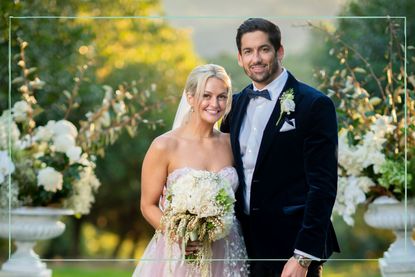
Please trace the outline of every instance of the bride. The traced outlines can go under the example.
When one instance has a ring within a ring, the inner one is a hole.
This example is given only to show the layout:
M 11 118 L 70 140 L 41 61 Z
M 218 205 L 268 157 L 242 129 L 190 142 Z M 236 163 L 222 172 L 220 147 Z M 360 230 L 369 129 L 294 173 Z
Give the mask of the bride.
M 193 172 L 207 172 L 219 175 L 230 183 L 235 193 L 238 185 L 237 173 L 233 165 L 233 159 L 229 136 L 214 129 L 215 123 L 229 112 L 232 98 L 231 83 L 230 79 L 223 67 L 211 64 L 195 67 L 188 77 L 182 99 L 178 109 L 172 130 L 156 138 L 152 143 L 143 162 L 141 186 L 141 211 L 146 220 L 157 230 L 161 231 L 156 233 L 150 242 L 132 276 L 200 276 L 200 272 L 196 272 L 192 265 L 181 260 L 182 255 L 180 246 L 176 243 L 170 251 L 167 247 L 160 222 L 163 214 L 165 200 L 166 188 L 178 178 Z M 243 261 L 247 256 L 240 227 L 235 218 L 234 223 L 228 236 L 212 243 L 212 260 L 210 264 L 210 276 L 248 276 L 247 263 Z M 186 255 L 194 253 L 201 247 L 201 243 L 197 241 L 189 241 L 185 249 Z

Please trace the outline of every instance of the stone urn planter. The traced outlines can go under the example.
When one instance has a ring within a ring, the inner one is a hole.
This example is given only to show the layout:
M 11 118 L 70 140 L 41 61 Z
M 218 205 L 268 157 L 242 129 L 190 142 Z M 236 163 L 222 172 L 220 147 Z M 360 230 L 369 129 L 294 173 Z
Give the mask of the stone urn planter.
M 51 270 L 47 268 L 46 264 L 41 261 L 38 255 L 34 252 L 33 248 L 38 240 L 46 240 L 54 238 L 62 234 L 65 229 L 65 224 L 59 220 L 61 216 L 68 215 L 73 215 L 73 210 L 64 209 L 37 207 L 22 207 L 10 210 L 10 217 L 8 211 L 2 211 L 0 215 L 0 237 L 7 239 L 10 237 L 14 242 L 16 246 L 16 251 L 11 255 L 10 259 L 3 264 L 0 272 L 0 276 L 15 276 L 48 277 L 52 276 Z
M 368 209 L 364 216 L 366 223 L 372 227 L 392 230 L 396 236 L 396 240 L 391 245 L 379 261 L 379 265 L 383 277 L 415 277 L 415 246 L 412 235 L 415 225 L 415 203 L 414 199 L 408 200 L 406 208 L 404 203 L 390 197 L 382 196 L 369 205 Z

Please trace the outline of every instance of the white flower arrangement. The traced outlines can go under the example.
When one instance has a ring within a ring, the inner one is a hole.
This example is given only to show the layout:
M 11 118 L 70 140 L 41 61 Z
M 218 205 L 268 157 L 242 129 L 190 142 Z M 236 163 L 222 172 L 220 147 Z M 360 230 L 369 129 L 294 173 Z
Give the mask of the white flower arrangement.
M 71 123 L 69 113 L 78 106 L 76 85 L 72 92 L 65 91 L 63 95 L 69 104 L 61 105 L 66 108 L 64 117 L 59 120 L 50 120 L 42 124 L 38 120 L 38 115 L 47 112 L 46 108 L 41 107 L 35 97 L 35 90 L 43 89 L 45 82 L 34 76 L 35 68 L 27 68 L 24 52 L 29 43 L 23 41 L 20 45 L 21 54 L 17 63 L 21 69 L 21 75 L 12 80 L 12 84 L 21 94 L 21 100 L 14 103 L 10 109 L 3 111 L 0 117 L 0 209 L 7 209 L 9 205 L 13 208 L 24 206 L 47 206 L 68 208 L 73 210 L 77 216 L 89 213 L 97 191 L 101 184 L 95 174 L 95 161 L 97 155 L 104 156 L 106 146 L 115 142 L 122 131 L 127 130 L 132 137 L 135 133 L 139 123 L 150 124 L 154 127 L 163 122 L 159 121 L 150 121 L 145 118 L 147 112 L 155 109 L 159 110 L 160 102 L 148 105 L 147 100 L 150 96 L 140 94 L 135 81 L 129 88 L 127 82 L 114 92 L 110 86 L 104 86 L 105 96 L 101 104 L 96 106 L 93 111 L 87 112 L 84 119 L 76 123 Z M 87 65 L 80 68 L 79 77 L 86 70 Z M 73 79 L 79 84 L 82 79 L 77 77 Z
M 61 205 L 66 208 L 73 209 L 76 214 L 89 214 L 91 205 L 94 201 L 94 194 L 101 184 L 96 177 L 93 170 L 95 166 L 93 161 L 94 157 L 83 152 L 82 148 L 76 145 L 77 129 L 72 123 L 66 120 L 49 120 L 45 126 L 34 127 L 32 135 L 24 135 L 18 130 L 17 122 L 12 121 L 11 132 L 13 160 L 9 156 L 7 149 L 7 141 L 1 142 L 0 149 L 5 149 L 0 152 L 0 183 L 1 189 L 0 206 L 5 209 L 9 203 L 6 178 L 11 175 L 12 179 L 11 183 L 13 194 L 11 206 L 15 207 L 23 205 Z M 8 123 L 5 119 L 10 112 L 5 110 L 0 119 L 0 130 L 8 130 Z M 83 188 L 78 188 L 81 183 Z M 18 190 L 21 184 L 22 189 Z M 9 119 L 17 120 L 13 117 Z
M 378 115 L 372 117 L 372 123 L 369 127 L 367 132 L 361 137 L 357 136 L 353 137 L 352 132 L 344 129 L 339 132 L 339 153 L 338 157 L 339 167 L 339 177 L 337 197 L 333 211 L 343 217 L 344 221 L 350 225 L 354 224 L 353 216 L 356 210 L 356 206 L 361 203 L 364 203 L 372 190 L 381 189 L 386 193 L 390 193 L 394 192 L 399 193 L 404 185 L 404 174 L 403 165 L 389 158 L 385 150 L 388 139 L 392 137 L 396 127 L 393 122 L 391 117 Z M 408 180 L 411 181 L 412 175 L 408 173 Z M 349 141 L 351 136 L 354 140 L 354 142 Z M 393 192 L 387 192 L 390 188 Z M 388 176 L 395 175 L 391 178 Z
M 310 26 L 325 33 L 333 42 L 329 54 L 338 60 L 338 65 L 329 69 L 321 69 L 317 75 L 320 79 L 319 90 L 326 91 L 336 107 L 338 124 L 341 130 L 339 136 L 338 168 L 339 176 L 337 199 L 334 208 L 334 213 L 339 213 L 349 225 L 353 225 L 353 215 L 358 204 L 363 202 L 367 204 L 379 197 L 387 196 L 400 201 L 407 199 L 412 201 L 415 196 L 415 180 L 413 176 L 415 172 L 415 100 L 414 96 L 415 80 L 414 70 L 405 70 L 409 60 L 414 60 L 413 52 L 407 59 L 404 47 L 394 47 L 402 44 L 401 36 L 395 36 L 395 25 L 390 23 L 385 31 L 390 34 L 384 59 L 370 60 L 360 51 L 359 47 L 352 47 L 343 41 L 340 34 L 311 24 Z
M 203 276 L 209 276 L 209 266 L 205 261 L 211 258 L 211 243 L 224 237 L 229 234 L 234 218 L 234 211 L 233 207 L 235 200 L 233 191 L 229 182 L 218 174 L 210 172 L 193 170 L 187 174 L 180 177 L 168 187 L 166 195 L 166 200 L 164 213 L 161 221 L 161 225 L 167 239 L 167 246 L 171 249 L 173 242 L 181 242 L 183 257 L 185 259 L 185 245 L 189 240 L 193 241 L 198 240 L 203 244 L 202 249 L 193 255 L 186 256 L 189 262 L 199 269 Z

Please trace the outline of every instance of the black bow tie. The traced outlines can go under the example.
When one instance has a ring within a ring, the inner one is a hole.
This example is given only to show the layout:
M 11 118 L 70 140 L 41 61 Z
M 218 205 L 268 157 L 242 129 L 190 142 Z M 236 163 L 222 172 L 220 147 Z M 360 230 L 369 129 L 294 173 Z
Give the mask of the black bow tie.
M 247 94 L 250 99 L 260 97 L 262 97 L 266 99 L 271 100 L 270 94 L 268 90 L 265 90 L 267 89 L 261 91 L 255 90 L 255 91 L 251 89 L 248 88 L 247 90 Z

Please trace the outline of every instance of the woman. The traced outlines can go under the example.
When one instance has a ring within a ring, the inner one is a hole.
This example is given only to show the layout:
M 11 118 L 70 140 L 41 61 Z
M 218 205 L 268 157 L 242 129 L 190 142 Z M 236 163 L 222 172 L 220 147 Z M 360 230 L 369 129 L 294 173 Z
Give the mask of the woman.
M 231 83 L 230 79 L 223 67 L 211 64 L 195 67 L 188 77 L 183 95 L 172 130 L 156 138 L 151 145 L 144 159 L 142 170 L 141 210 L 145 219 L 157 230 L 161 230 L 160 221 L 163 215 L 166 188 L 178 178 L 195 171 L 205 171 L 220 175 L 220 177 L 226 178 L 235 193 L 238 183 L 238 178 L 233 163 L 229 136 L 214 129 L 215 123 L 229 112 L 232 98 Z M 195 276 L 193 265 L 181 262 L 182 253 L 178 244 L 173 245 L 172 251 L 167 250 L 164 236 L 157 232 L 146 249 L 133 275 L 134 276 Z M 215 261 L 211 262 L 210 272 L 212 276 L 247 276 L 247 264 L 240 260 L 248 258 L 238 222 L 235 221 L 228 236 L 212 243 L 212 257 Z M 201 247 L 200 242 L 195 241 L 187 243 L 185 251 L 187 255 L 193 253 Z

